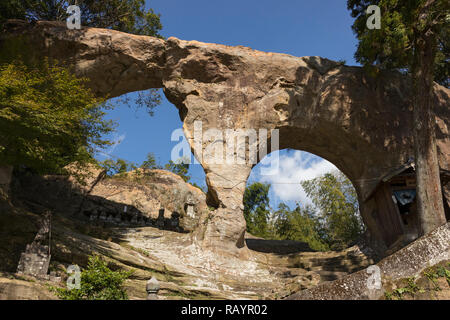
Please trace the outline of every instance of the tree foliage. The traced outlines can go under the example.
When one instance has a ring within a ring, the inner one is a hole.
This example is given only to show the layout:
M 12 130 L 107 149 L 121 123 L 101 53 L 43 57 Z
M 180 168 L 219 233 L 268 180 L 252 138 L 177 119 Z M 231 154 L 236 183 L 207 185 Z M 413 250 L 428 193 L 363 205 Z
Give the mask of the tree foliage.
M 244 215 L 247 225 L 247 231 L 254 235 L 268 239 L 291 240 L 306 242 L 314 250 L 323 251 L 333 249 L 342 249 L 354 243 L 364 230 L 359 214 L 357 195 L 350 181 L 341 172 L 332 172 L 311 180 L 305 181 L 301 184 L 308 196 L 312 199 L 313 205 L 298 205 L 292 211 L 285 203 L 280 203 L 277 210 L 273 212 L 269 204 L 269 196 L 270 184 L 256 183 L 247 186 L 244 195 Z
M 169 162 L 165 165 L 165 169 L 174 173 L 178 175 L 186 182 L 190 181 L 190 177 L 188 173 L 189 167 L 189 159 L 183 158 L 181 158 L 175 161 L 169 160 Z
M 139 165 L 124 159 L 118 158 L 114 159 L 110 158 L 98 163 L 106 172 L 107 176 L 111 177 L 114 176 L 124 176 L 127 172 L 134 171 L 135 178 L 141 178 L 147 175 L 153 174 L 150 170 L 163 169 L 157 162 L 153 153 L 151 152 L 147 154 L 146 160 L 145 160 Z M 188 159 L 184 158 L 181 158 L 175 161 L 170 160 L 163 168 L 178 175 L 186 182 L 190 181 L 190 177 L 188 173 L 189 167 Z M 194 184 L 198 188 L 203 190 L 202 188 Z
M 117 175 L 123 175 L 132 170 L 138 169 L 137 168 L 137 166 L 133 163 L 124 159 L 119 158 L 115 159 L 107 159 L 98 163 L 106 172 L 106 176 L 111 177 Z
M 110 107 L 101 99 L 95 97 L 93 93 L 84 86 L 85 80 L 76 78 L 64 68 L 53 66 L 46 61 L 40 67 L 28 67 L 19 62 L 0 65 L 0 164 L 18 167 L 28 167 L 39 173 L 60 173 L 67 164 L 74 162 L 81 164 L 92 162 L 92 155 L 95 150 L 111 145 L 111 142 L 101 137 L 113 130 L 113 122 L 104 120 L 104 110 Z
M 303 208 L 297 205 L 295 209 L 291 210 L 286 204 L 280 202 L 278 209 L 275 213 L 275 232 L 279 239 L 293 240 L 308 243 L 311 249 L 318 251 L 325 251 L 330 249 L 329 244 L 325 242 L 326 233 L 322 235 L 319 221 L 316 215 L 314 208 L 310 206 L 306 206 Z
M 161 167 L 157 162 L 155 156 L 152 152 L 151 152 L 147 154 L 146 159 L 147 160 L 144 160 L 140 167 L 145 170 L 161 169 Z
M 129 33 L 161 37 L 159 32 L 162 28 L 160 20 L 160 15 L 156 14 L 152 9 L 145 9 L 145 0 L 78 0 L 74 1 L 60 0 L 2 0 L 0 7 L 0 22 L 13 18 L 31 21 L 41 20 L 54 21 L 65 21 L 69 15 L 66 12 L 68 6 L 76 4 L 80 7 L 81 19 L 81 25 L 86 26 L 104 28 L 108 28 Z
M 56 291 L 59 298 L 65 300 L 125 300 L 129 298 L 123 286 L 123 283 L 133 272 L 117 271 L 113 271 L 109 268 L 107 263 L 98 256 L 89 256 L 88 267 L 81 272 L 81 281 L 79 289 L 58 288 Z
M 302 182 L 301 184 L 307 195 L 311 198 L 313 203 L 318 210 L 317 215 L 320 227 L 319 233 L 321 238 L 332 247 L 344 247 L 349 245 L 357 239 L 364 229 L 359 213 L 359 206 L 356 192 L 348 178 L 343 174 L 339 172 L 331 172 L 323 175 L 314 179 Z
M 418 33 L 426 33 L 430 28 L 436 35 L 435 44 L 436 50 L 436 55 L 434 59 L 434 77 L 435 81 L 447 87 L 449 86 L 450 57 L 450 24 L 448 20 L 450 4 L 447 0 L 434 1 L 430 7 L 426 7 L 428 1 L 424 0 L 403 1 L 393 0 L 348 0 L 347 6 L 355 20 L 352 28 L 359 41 L 355 56 L 356 60 L 368 68 L 383 69 L 396 69 L 411 72 L 415 63 L 414 54 L 419 49 L 415 43 Z M 368 16 L 365 11 L 369 5 L 379 5 L 381 12 L 381 29 L 368 30 L 366 23 Z M 424 10 L 428 11 L 427 17 L 425 21 L 418 17 L 423 14 Z
M 264 237 L 268 237 L 272 236 L 270 225 L 270 209 L 268 192 L 269 194 L 270 184 L 254 183 L 246 187 L 244 194 L 244 216 L 247 226 L 247 231 L 256 236 Z

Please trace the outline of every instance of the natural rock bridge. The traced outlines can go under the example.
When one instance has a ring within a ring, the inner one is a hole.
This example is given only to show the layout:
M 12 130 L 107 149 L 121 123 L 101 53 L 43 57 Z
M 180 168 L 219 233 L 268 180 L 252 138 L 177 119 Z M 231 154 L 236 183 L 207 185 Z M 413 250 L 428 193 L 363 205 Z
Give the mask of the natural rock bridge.
M 28 50 L 39 57 L 48 56 L 72 67 L 76 74 L 90 79 L 90 87 L 99 95 L 117 96 L 130 92 L 152 88 L 163 88 L 167 99 L 178 107 L 186 137 L 194 151 L 193 128 L 195 120 L 203 120 L 203 131 L 209 128 L 230 129 L 248 128 L 279 129 L 280 149 L 289 148 L 311 152 L 335 164 L 353 183 L 358 195 L 362 217 L 376 243 L 386 249 L 404 231 L 391 229 L 393 217 L 371 196 L 383 179 L 402 166 L 414 155 L 412 136 L 412 112 L 410 100 L 410 85 L 405 77 L 395 72 L 383 72 L 376 78 L 368 77 L 360 67 L 351 67 L 318 57 L 296 57 L 284 54 L 262 52 L 240 46 L 234 47 L 168 38 L 164 40 L 103 29 L 89 28 L 69 31 L 63 23 L 41 22 L 32 25 L 17 21 L 11 23 L 7 33 L 2 35 L 2 46 L 17 48 L 23 45 L 30 46 Z M 204 246 L 238 254 L 244 246 L 245 221 L 242 212 L 242 200 L 247 179 L 254 164 L 209 164 L 202 160 L 208 187 L 208 203 L 217 208 L 200 234 Z M 435 84 L 438 156 L 441 169 L 450 170 L 449 100 L 450 90 Z M 447 210 L 450 200 L 450 183 L 443 186 Z

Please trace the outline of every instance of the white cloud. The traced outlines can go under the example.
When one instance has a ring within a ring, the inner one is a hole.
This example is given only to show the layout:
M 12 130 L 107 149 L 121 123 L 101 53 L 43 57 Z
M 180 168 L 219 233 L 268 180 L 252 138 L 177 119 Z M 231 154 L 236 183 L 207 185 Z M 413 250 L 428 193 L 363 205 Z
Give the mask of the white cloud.
M 124 141 L 126 137 L 126 133 L 120 135 L 116 134 L 115 133 L 111 140 L 112 142 L 112 144 L 105 152 L 101 152 L 100 150 L 99 154 L 109 159 L 117 147 Z
M 272 184 L 270 197 L 277 199 L 271 199 L 272 204 L 280 201 L 285 202 L 299 202 L 304 204 L 312 202 L 307 196 L 303 189 L 300 185 L 300 181 L 313 179 L 323 174 L 337 169 L 333 164 L 321 158 L 309 153 L 295 150 L 282 150 L 279 155 L 279 168 L 273 165 L 271 169 L 267 169 L 271 165 L 266 163 L 260 163 L 254 168 L 249 179 L 251 181 L 259 181 Z M 273 174 L 267 175 L 267 171 Z M 266 169 L 266 172 L 260 169 Z

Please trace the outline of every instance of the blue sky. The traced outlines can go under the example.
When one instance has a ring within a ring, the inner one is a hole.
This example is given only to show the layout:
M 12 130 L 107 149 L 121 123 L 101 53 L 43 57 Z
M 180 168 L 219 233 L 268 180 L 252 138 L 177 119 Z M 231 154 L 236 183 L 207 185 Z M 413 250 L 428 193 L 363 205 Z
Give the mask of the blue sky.
M 346 60 L 347 65 L 356 65 L 353 55 L 356 48 L 357 41 L 351 30 L 352 20 L 346 6 L 346 0 L 277 0 L 241 1 L 232 0 L 222 1 L 190 0 L 153 0 L 146 3 L 147 7 L 153 8 L 155 12 L 160 14 L 163 27 L 161 34 L 167 38 L 172 36 L 185 40 L 194 40 L 231 45 L 242 45 L 258 50 L 291 54 L 295 56 L 320 56 L 335 60 Z M 148 152 L 153 152 L 160 163 L 165 164 L 170 158 L 172 148 L 178 143 L 171 140 L 172 131 L 182 127 L 177 108 L 167 101 L 161 90 L 162 102 L 155 110 L 155 115 L 151 117 L 143 110 L 136 111 L 120 104 L 113 110 L 108 112 L 107 118 L 118 121 L 117 133 L 112 137 L 122 142 L 108 151 L 114 156 L 138 163 L 144 160 Z M 272 207 L 276 207 L 281 200 L 292 206 L 297 200 L 303 203 L 309 201 L 298 183 L 299 179 L 309 179 L 336 168 L 333 165 L 318 157 L 301 151 L 280 151 L 280 174 L 274 177 L 262 177 L 258 170 L 262 165 L 255 166 L 248 181 L 262 181 L 272 183 L 270 196 Z M 192 181 L 200 185 L 205 185 L 204 171 L 199 164 L 192 164 L 190 170 Z

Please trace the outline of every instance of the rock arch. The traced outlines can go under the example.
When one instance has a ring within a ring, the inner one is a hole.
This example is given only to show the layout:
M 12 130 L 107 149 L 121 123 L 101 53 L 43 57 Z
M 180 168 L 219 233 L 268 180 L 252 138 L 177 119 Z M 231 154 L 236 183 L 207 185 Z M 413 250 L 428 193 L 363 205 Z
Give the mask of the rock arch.
M 296 57 L 284 54 L 262 52 L 240 46 L 234 47 L 168 38 L 164 40 L 103 29 L 87 28 L 68 30 L 63 23 L 41 22 L 32 25 L 19 21 L 12 21 L 1 38 L 4 54 L 15 48 L 29 48 L 25 51 L 39 57 L 48 56 L 72 67 L 76 74 L 90 79 L 90 87 L 98 94 L 113 97 L 129 92 L 151 88 L 163 88 L 166 96 L 179 110 L 185 134 L 194 152 L 193 127 L 195 120 L 203 120 L 203 128 L 251 128 L 280 129 L 280 149 L 289 148 L 309 151 L 331 161 L 350 178 L 356 188 L 361 206 L 361 214 L 374 240 L 383 247 L 383 230 L 377 205 L 367 198 L 385 175 L 407 162 L 413 154 L 412 131 L 412 110 L 409 102 L 410 92 L 408 79 L 395 72 L 383 72 L 376 78 L 368 77 L 361 68 L 345 66 L 339 63 L 319 57 Z M 210 165 L 203 162 L 208 188 L 208 200 L 217 208 L 198 235 L 204 246 L 235 253 L 245 246 L 243 241 L 245 222 L 242 213 L 242 199 L 246 181 L 253 164 Z M 441 168 L 450 170 L 449 102 L 450 90 L 435 84 L 438 158 Z M 443 189 L 449 202 L 450 189 L 448 185 Z

